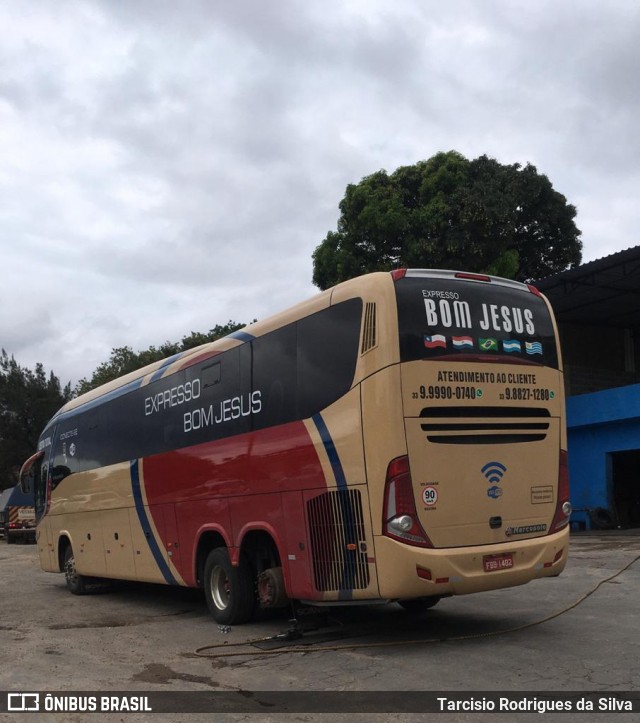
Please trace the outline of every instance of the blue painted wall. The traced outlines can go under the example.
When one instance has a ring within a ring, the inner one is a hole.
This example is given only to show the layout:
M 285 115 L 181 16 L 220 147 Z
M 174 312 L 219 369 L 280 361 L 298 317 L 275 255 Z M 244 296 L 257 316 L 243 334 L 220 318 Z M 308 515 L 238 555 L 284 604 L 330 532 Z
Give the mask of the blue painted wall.
M 612 452 L 640 449 L 640 384 L 639 384 L 567 398 L 567 423 L 571 501 L 574 508 L 572 523 L 591 528 L 589 510 L 600 508 L 612 510 L 612 501 L 608 484 L 609 477 L 607 453 Z

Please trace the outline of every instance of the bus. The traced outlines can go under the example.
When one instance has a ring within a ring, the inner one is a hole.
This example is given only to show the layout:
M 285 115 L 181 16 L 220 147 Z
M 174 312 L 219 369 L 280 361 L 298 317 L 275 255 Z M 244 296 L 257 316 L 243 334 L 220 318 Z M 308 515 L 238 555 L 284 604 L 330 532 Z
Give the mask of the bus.
M 403 270 L 368 274 L 342 283 L 283 312 L 220 339 L 153 364 L 69 401 L 49 422 L 39 438 L 38 449 L 21 470 L 22 485 L 34 487 L 39 558 L 44 571 L 63 572 L 70 592 L 83 595 L 96 579 L 118 579 L 202 588 L 213 619 L 222 624 L 246 623 L 261 608 L 285 606 L 293 601 L 314 606 L 396 601 L 409 610 L 427 609 L 444 597 L 509 587 L 561 573 L 567 560 L 570 512 L 562 366 L 556 326 L 548 301 L 532 286 L 491 276 L 453 271 Z

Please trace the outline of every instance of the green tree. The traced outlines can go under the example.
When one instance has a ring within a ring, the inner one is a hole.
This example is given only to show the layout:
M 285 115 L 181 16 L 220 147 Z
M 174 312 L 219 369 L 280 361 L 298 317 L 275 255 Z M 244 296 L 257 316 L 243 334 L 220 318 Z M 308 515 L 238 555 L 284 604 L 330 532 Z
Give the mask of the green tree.
M 384 169 L 362 179 L 360 183 L 348 185 L 341 203 L 337 231 L 330 231 L 313 253 L 313 283 L 322 289 L 364 273 L 401 267 L 455 269 L 496 274 L 524 281 L 540 278 L 579 264 L 581 260 L 581 234 L 574 221 L 576 210 L 533 165 L 504 165 L 484 155 L 470 161 L 456 151 L 448 151 L 411 166 L 400 167 L 389 176 Z
M 39 435 L 52 415 L 73 396 L 69 385 L 62 389 L 58 378 L 52 373 L 47 377 L 42 364 L 37 364 L 35 371 L 22 367 L 3 349 L 0 356 L 0 490 L 16 485 L 18 481 L 18 472 L 23 462 L 36 451 Z
M 93 373 L 90 379 L 83 378 L 76 387 L 75 394 L 82 394 L 99 386 L 152 363 L 225 336 L 241 328 L 246 325 L 231 321 L 224 325 L 217 325 L 207 332 L 193 332 L 183 337 L 181 341 L 176 343 L 167 341 L 158 347 L 152 346 L 143 351 L 135 352 L 128 346 L 112 349 L 109 360 L 99 365 Z

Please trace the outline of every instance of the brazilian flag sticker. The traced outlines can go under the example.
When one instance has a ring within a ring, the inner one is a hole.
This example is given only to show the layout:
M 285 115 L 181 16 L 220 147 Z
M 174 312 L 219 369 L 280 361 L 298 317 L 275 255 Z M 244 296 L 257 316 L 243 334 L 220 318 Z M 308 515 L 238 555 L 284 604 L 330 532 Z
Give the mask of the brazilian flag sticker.
M 493 338 L 479 338 L 479 346 L 480 350 L 487 352 L 488 351 L 498 351 L 498 343 L 497 339 Z

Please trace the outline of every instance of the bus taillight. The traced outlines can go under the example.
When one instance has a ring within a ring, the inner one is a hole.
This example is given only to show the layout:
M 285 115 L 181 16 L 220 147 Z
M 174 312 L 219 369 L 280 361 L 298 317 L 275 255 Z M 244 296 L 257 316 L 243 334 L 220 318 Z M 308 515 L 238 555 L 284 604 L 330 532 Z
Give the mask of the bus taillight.
M 557 532 L 564 528 L 569 522 L 572 508 L 569 497 L 568 455 L 566 450 L 560 450 L 557 502 L 556 510 L 552 525 L 551 524 L 550 534 Z
M 390 462 L 387 470 L 384 503 L 383 526 L 385 535 L 402 542 L 422 547 L 433 547 L 417 517 L 412 480 L 407 455 L 395 459 Z
M 460 272 L 456 272 L 454 275 L 457 279 L 478 281 L 487 282 L 491 282 L 491 277 L 487 275 L 474 273 Z

